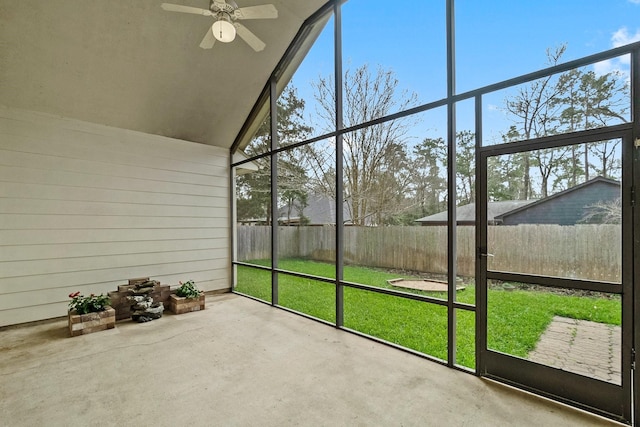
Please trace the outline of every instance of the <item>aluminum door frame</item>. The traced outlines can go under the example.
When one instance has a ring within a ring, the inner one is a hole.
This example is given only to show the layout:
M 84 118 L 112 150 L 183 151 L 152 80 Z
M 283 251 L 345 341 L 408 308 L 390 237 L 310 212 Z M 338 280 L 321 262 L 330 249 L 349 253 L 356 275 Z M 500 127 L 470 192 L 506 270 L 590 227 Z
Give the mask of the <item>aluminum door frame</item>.
M 476 216 L 477 220 L 476 237 L 477 335 L 476 347 L 478 375 L 493 379 L 546 396 L 559 401 L 630 424 L 632 415 L 633 357 L 633 303 L 634 250 L 633 225 L 633 205 L 635 201 L 633 166 L 633 134 L 631 125 L 626 124 L 607 128 L 484 147 L 477 147 L 477 191 Z M 487 269 L 487 229 L 488 225 L 487 210 L 487 162 L 489 157 L 602 141 L 609 139 L 622 139 L 622 284 L 614 285 L 592 281 L 493 271 Z M 620 386 L 497 352 L 487 348 L 487 283 L 489 279 L 518 281 L 550 286 L 592 290 L 620 294 L 622 299 L 622 377 Z

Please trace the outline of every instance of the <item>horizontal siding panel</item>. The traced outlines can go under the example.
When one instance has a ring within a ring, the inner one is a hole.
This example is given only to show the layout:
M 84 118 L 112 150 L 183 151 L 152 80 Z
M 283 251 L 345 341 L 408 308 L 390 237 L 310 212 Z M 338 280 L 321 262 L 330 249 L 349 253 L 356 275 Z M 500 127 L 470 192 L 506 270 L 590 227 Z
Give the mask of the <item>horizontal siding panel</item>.
M 0 198 L 0 214 L 16 214 L 59 215 L 63 214 L 84 215 L 141 216 L 219 218 L 227 215 L 227 209 L 223 207 L 162 206 L 151 206 L 144 204 L 77 201 L 67 201 L 34 199 Z
M 211 174 L 205 175 L 186 172 L 171 171 L 155 169 L 152 164 L 138 165 L 119 165 L 102 161 L 97 161 L 65 158 L 58 155 L 45 155 L 7 150 L 0 150 L 0 165 L 51 170 L 85 173 L 107 176 L 146 179 L 152 175 L 156 181 L 203 185 L 211 185 L 213 178 L 228 178 L 227 167 L 212 168 Z
M 148 277 L 173 281 L 195 279 L 203 290 L 229 289 L 230 283 L 228 150 L 220 148 L 61 118 L 43 114 L 0 107 L 0 326 L 65 315 L 69 292 L 100 293 L 112 291 L 132 277 Z
M 214 162 L 227 153 L 228 149 L 202 144 L 197 144 L 169 137 L 147 134 L 137 131 L 115 128 L 108 126 L 71 119 L 33 111 L 14 109 L 0 106 L 0 119 L 7 122 L 0 122 L 0 126 L 4 125 L 18 132 L 24 132 L 35 127 L 41 128 L 40 132 L 51 132 L 60 131 L 82 133 L 107 136 L 110 140 L 115 139 L 123 143 L 135 143 L 139 150 L 143 152 L 161 150 L 180 158 L 187 153 L 193 153 L 203 156 L 202 163 L 208 164 Z
M 80 243 L 51 244 L 29 245 L 0 246 L 0 275 L 1 277 L 2 262 L 15 261 L 50 260 L 66 258 L 106 256 L 124 254 L 137 254 L 163 252 L 174 252 L 200 250 L 228 250 L 228 243 L 226 239 L 187 239 L 181 240 L 138 241 L 124 242 Z
M 228 245 L 228 229 L 217 228 L 201 229 L 192 229 L 177 228 L 173 229 L 94 229 L 89 232 L 82 230 L 0 230 L 0 251 L 10 251 L 12 247 L 23 245 L 31 245 L 87 243 L 114 242 L 133 242 L 137 241 L 148 242 L 167 240 L 221 239 Z
M 113 285 L 122 284 L 131 278 L 140 277 L 148 277 L 152 278 L 171 275 L 178 275 L 188 279 L 194 272 L 216 270 L 219 278 L 225 278 L 229 277 L 228 259 L 216 259 L 173 263 L 165 263 L 154 265 L 140 265 L 132 267 L 109 268 L 100 270 L 90 270 L 75 272 L 68 272 L 40 275 L 35 275 L 7 278 L 0 278 L 0 287 L 5 295 L 10 293 L 34 291 L 40 289 L 63 288 L 73 287 L 80 291 L 83 287 L 98 283 L 110 283 L 114 284 L 103 288 L 105 292 L 110 290 Z M 69 293 L 62 292 L 66 297 Z
M 8 310 L 0 310 L 0 326 L 24 323 L 64 316 L 66 315 L 67 305 L 61 302 L 59 303 L 52 303 L 36 306 L 29 306 L 16 308 Z
M 153 164 L 155 168 L 167 170 L 184 171 L 190 171 L 196 173 L 209 174 L 212 168 L 223 168 L 229 166 L 222 158 L 228 155 L 228 151 L 217 147 L 203 145 L 210 157 L 211 163 L 206 163 L 207 155 L 196 151 L 191 151 L 189 147 L 192 143 L 183 144 L 184 152 L 154 148 L 150 150 L 137 148 L 135 141 L 120 141 L 110 136 L 89 132 L 62 130 L 54 128 L 35 126 L 24 128 L 17 127 L 21 122 L 6 120 L 0 117 L 0 130 L 7 141 L 3 144 L 3 148 L 11 150 L 52 155 L 59 155 L 70 158 L 99 161 L 103 160 L 115 164 L 124 164 L 132 166 Z M 52 147 L 59 148 L 56 152 Z M 128 157 L 122 154 L 128 152 Z
M 208 167 L 228 167 L 228 161 L 229 149 L 205 144 L 188 142 L 180 140 L 158 136 L 153 136 L 137 133 L 126 133 L 120 140 L 125 147 L 135 143 L 135 154 L 144 155 L 150 151 L 159 153 L 169 159 L 174 159 L 187 161 L 191 163 L 202 164 Z
M 138 191 L 88 188 L 89 187 L 65 187 L 46 184 L 33 184 L 9 182 L 0 182 L 0 198 L 30 198 L 47 200 L 90 201 L 103 201 L 115 203 L 131 203 L 153 205 L 173 205 L 210 207 L 225 206 L 229 195 L 226 187 L 212 188 L 210 194 L 206 196 L 159 193 L 147 193 Z
M 204 291 L 217 291 L 226 289 L 231 290 L 230 280 L 229 276 L 221 275 L 227 271 L 217 270 L 209 270 L 211 271 L 196 272 L 188 274 L 183 274 L 160 276 L 154 276 L 153 279 L 159 281 L 164 284 L 169 284 L 172 289 L 179 287 L 179 282 L 184 282 L 188 280 L 193 280 L 196 284 L 198 288 Z
M 0 229 L 97 229 L 110 228 L 123 229 L 148 228 L 221 228 L 227 226 L 226 222 L 217 218 L 159 217 L 106 216 L 102 215 L 62 215 L 0 214 Z
M 132 267 L 144 265 L 155 265 L 165 263 L 178 263 L 188 261 L 208 260 L 224 258 L 229 252 L 225 249 L 210 249 L 206 250 L 179 251 L 99 256 L 22 261 L 8 261 L 0 263 L 0 277 L 4 278 L 31 275 L 42 275 L 59 273 L 67 271 L 73 272 L 111 268 Z
M 0 181 L 9 182 L 17 182 L 31 184 L 45 184 L 69 187 L 86 187 L 145 192 L 155 192 L 177 194 L 211 196 L 224 178 L 218 177 L 215 183 L 209 186 L 164 182 L 147 179 L 109 177 L 85 173 L 57 171 L 52 171 L 41 169 L 23 168 L 8 166 L 0 166 Z
M 69 294 L 73 292 L 79 291 L 84 295 L 97 294 L 105 294 L 110 291 L 118 289 L 115 283 L 108 287 L 113 289 L 107 290 L 107 284 L 92 284 L 81 288 L 65 287 L 60 288 L 38 289 L 33 291 L 5 294 L 0 302 L 0 310 L 9 310 L 20 307 L 27 301 L 29 305 L 41 305 L 53 302 L 54 303 L 59 302 L 68 304 L 70 301 Z M 58 316 L 66 315 L 67 311 L 66 305 Z
M 105 149 L 109 145 L 108 138 L 101 141 L 95 141 L 93 135 L 85 133 L 82 137 L 87 139 L 83 142 L 73 141 L 73 137 L 78 135 L 61 136 L 49 135 L 53 138 L 49 141 L 60 146 L 61 150 L 55 151 L 33 137 L 27 137 L 20 135 L 10 135 L 5 138 L 9 140 L 7 144 L 3 144 L 3 149 L 28 153 L 38 153 L 46 155 L 60 155 L 72 159 L 78 159 L 94 161 L 105 161 L 117 165 L 123 165 L 134 167 L 145 165 L 158 169 L 172 171 L 186 171 L 206 175 L 216 175 L 212 172 L 229 167 L 225 162 L 217 161 L 215 165 L 202 163 L 202 157 L 194 153 L 184 157 L 184 161 L 177 157 L 173 158 L 170 153 L 164 154 L 156 150 L 150 153 L 137 155 L 126 150 L 126 144 L 121 144 L 119 148 L 123 151 L 116 151 Z M 123 156 L 123 153 L 128 153 L 128 156 Z

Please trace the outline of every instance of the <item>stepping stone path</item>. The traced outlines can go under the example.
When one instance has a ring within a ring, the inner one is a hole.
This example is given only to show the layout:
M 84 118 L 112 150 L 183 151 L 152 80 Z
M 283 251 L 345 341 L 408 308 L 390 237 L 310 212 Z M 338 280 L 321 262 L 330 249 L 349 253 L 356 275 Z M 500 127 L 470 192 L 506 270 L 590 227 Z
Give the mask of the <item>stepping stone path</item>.
M 541 337 L 534 351 L 529 354 L 528 359 L 535 362 L 615 384 L 621 385 L 621 327 L 595 322 L 555 316 L 546 330 Z

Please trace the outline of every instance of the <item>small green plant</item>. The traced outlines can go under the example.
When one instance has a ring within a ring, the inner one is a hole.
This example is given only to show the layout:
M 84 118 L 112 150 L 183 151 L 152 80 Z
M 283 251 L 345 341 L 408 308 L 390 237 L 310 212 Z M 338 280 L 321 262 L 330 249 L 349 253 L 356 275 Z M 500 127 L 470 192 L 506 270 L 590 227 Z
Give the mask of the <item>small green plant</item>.
M 176 295 L 180 297 L 191 298 L 195 298 L 199 297 L 202 292 L 200 291 L 192 280 L 190 280 L 184 283 L 180 282 L 180 287 L 176 291 Z
M 92 294 L 87 297 L 83 296 L 79 291 L 74 293 L 69 294 L 69 296 L 72 300 L 69 304 L 70 311 L 74 311 L 78 314 L 84 314 L 103 311 L 111 302 L 109 297 L 102 294 L 98 295 Z

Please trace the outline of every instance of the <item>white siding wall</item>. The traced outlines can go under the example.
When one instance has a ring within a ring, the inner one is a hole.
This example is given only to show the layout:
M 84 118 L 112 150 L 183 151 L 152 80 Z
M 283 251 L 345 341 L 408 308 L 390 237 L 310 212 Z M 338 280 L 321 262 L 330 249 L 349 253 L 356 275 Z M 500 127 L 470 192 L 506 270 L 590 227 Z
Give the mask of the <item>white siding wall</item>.
M 221 148 L 60 118 L 37 113 L 0 107 L 0 326 L 66 315 L 69 293 L 76 291 L 86 294 L 113 291 L 130 278 L 147 276 L 173 286 L 182 281 L 193 279 L 202 290 L 229 289 L 228 151 Z

